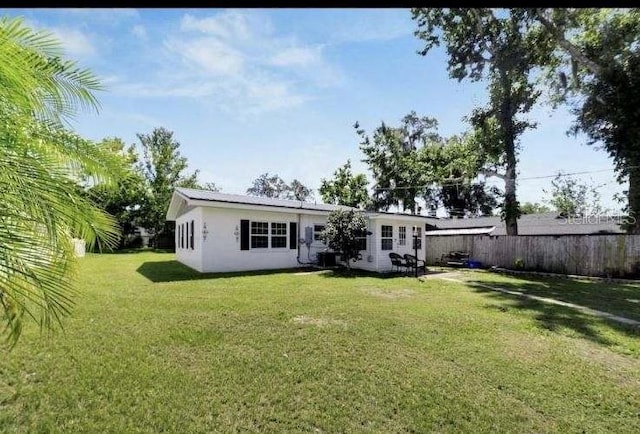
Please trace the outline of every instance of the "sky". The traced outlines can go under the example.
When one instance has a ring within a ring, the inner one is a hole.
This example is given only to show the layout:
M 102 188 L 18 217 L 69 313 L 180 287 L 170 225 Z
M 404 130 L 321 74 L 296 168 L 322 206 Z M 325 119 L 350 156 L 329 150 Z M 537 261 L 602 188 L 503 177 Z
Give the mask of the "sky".
M 71 126 L 78 134 L 93 140 L 116 136 L 131 144 L 139 144 L 136 133 L 149 133 L 156 127 L 170 128 L 180 145 L 180 153 L 188 158 L 189 170 L 199 169 L 201 182 L 215 182 L 225 193 L 244 194 L 254 179 L 264 172 L 276 173 L 289 183 L 294 177 L 315 190 L 315 199 L 321 200 L 316 188 L 349 158 L 355 172 L 368 173 L 353 125 L 356 121 L 369 133 L 383 121 L 392 126 L 411 111 L 438 119 L 441 136 L 464 133 L 468 126 L 462 118 L 486 102 L 486 83 L 459 82 L 448 77 L 446 52 L 439 48 L 422 57 L 416 53 L 423 45 L 413 34 L 415 27 L 408 9 L 1 9 L 1 15 L 22 16 L 30 26 L 51 32 L 62 41 L 67 57 L 92 70 L 107 88 L 98 94 L 101 105 L 99 113 L 90 112 L 77 115 Z M 540 202 L 550 188 L 550 178 L 532 180 L 527 178 L 586 171 L 599 171 L 577 177 L 582 181 L 597 186 L 604 206 L 617 211 L 621 207 L 612 197 L 627 187 L 616 184 L 612 161 L 603 150 L 585 145 L 585 138 L 565 135 L 573 119 L 565 108 L 553 109 L 540 103 L 529 116 L 539 126 L 520 137 L 518 200 Z M 490 178 L 489 183 L 502 186 L 502 181 Z

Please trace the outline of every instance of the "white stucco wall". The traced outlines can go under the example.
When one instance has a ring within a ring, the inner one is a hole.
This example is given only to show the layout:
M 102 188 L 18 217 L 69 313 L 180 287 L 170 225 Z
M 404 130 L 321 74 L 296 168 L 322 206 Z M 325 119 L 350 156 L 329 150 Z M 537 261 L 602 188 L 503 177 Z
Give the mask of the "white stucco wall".
M 289 238 L 290 222 L 297 222 L 299 216 L 295 213 L 221 208 L 201 208 L 203 212 L 203 222 L 206 222 L 209 233 L 203 244 L 202 262 L 204 272 L 223 272 L 257 270 L 276 269 L 297 267 L 299 265 L 297 259 L 298 249 L 290 249 Z M 243 218 L 251 221 L 278 222 L 287 223 L 287 244 L 285 248 L 265 248 L 244 250 L 240 250 L 240 222 Z
M 313 240 L 310 246 L 307 247 L 304 243 L 300 245 L 300 261 L 306 263 L 315 263 L 317 260 L 317 253 L 327 250 L 327 246 L 320 240 Z M 308 215 L 302 214 L 299 233 L 301 238 L 305 239 L 305 228 L 309 227 L 313 228 L 316 225 L 326 225 L 327 217 L 326 215 Z
M 194 250 L 187 246 L 181 249 L 176 241 L 176 259 L 181 262 L 201 272 L 225 272 L 292 268 L 315 262 L 317 253 L 326 250 L 326 246 L 320 241 L 313 240 L 310 247 L 299 241 L 305 237 L 305 227 L 312 227 L 317 224 L 326 225 L 327 215 L 283 210 L 269 211 L 265 210 L 211 207 L 196 207 L 179 216 L 176 220 L 176 227 L 186 222 L 194 221 Z M 425 250 L 424 222 L 420 219 L 395 219 L 391 217 L 368 218 L 368 230 L 373 233 L 367 237 L 367 250 L 362 252 L 362 259 L 350 265 L 354 267 L 371 271 L 386 272 L 393 270 L 388 255 L 392 251 L 401 255 L 408 253 L 413 254 L 412 243 L 412 226 L 417 225 L 422 227 L 422 248 L 418 250 L 418 258 L 423 259 Z M 286 248 L 265 248 L 240 250 L 240 222 L 243 218 L 252 221 L 287 223 Z M 384 251 L 381 245 L 381 225 L 389 225 L 393 227 L 393 249 Z M 290 249 L 290 222 L 298 223 L 298 249 Z M 399 226 L 407 227 L 407 241 L 405 246 L 399 245 Z M 208 233 L 205 240 L 203 234 L 203 226 L 206 223 Z M 179 233 L 176 229 L 176 239 Z
M 388 272 L 392 271 L 392 265 L 389 257 L 389 253 L 393 252 L 401 255 L 408 254 L 414 255 L 413 242 L 413 226 L 418 226 L 422 227 L 421 234 L 422 243 L 417 255 L 417 259 L 424 259 L 425 255 L 425 235 L 424 222 L 418 218 L 413 221 L 401 221 L 391 218 L 380 218 L 373 220 L 375 229 L 371 231 L 375 233 L 375 256 L 376 270 L 379 272 Z M 382 250 L 381 234 L 383 225 L 393 226 L 393 235 L 392 250 Z M 399 229 L 400 225 L 406 227 L 406 241 L 405 245 L 399 245 Z

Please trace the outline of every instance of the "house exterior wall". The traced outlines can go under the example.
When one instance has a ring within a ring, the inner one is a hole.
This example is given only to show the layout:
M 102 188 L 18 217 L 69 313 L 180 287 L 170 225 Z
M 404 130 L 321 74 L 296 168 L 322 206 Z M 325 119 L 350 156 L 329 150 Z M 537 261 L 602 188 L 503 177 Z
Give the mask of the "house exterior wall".
M 298 267 L 298 249 L 290 249 L 289 231 L 291 222 L 298 222 L 298 213 L 221 208 L 201 208 L 203 212 L 203 223 L 206 222 L 209 234 L 203 243 L 202 258 L 202 267 L 205 272 L 224 272 L 275 269 Z M 270 245 L 266 248 L 249 248 L 249 250 L 241 250 L 240 241 L 240 223 L 243 219 L 260 222 L 277 223 L 287 223 L 286 248 L 274 248 Z
M 400 220 L 391 218 L 381 218 L 372 220 L 374 223 L 374 246 L 376 271 L 381 272 L 389 272 L 393 270 L 389 256 L 389 253 L 393 252 L 401 255 L 408 254 L 414 255 L 412 230 L 413 232 L 413 226 L 418 226 L 422 228 L 421 233 L 421 248 L 418 249 L 417 258 L 423 260 L 425 256 L 425 235 L 424 224 L 423 220 L 409 221 Z M 382 226 L 392 226 L 392 246 L 391 250 L 382 250 Z M 399 227 L 406 227 L 406 241 L 404 245 L 400 245 L 399 238 Z
M 361 252 L 362 256 L 362 259 L 351 263 L 351 267 L 371 271 L 378 271 L 377 269 L 375 243 L 376 237 L 375 226 L 375 222 L 367 217 L 367 230 L 373 234 L 367 236 L 367 249 Z
M 178 261 L 201 272 L 226 272 L 291 268 L 316 263 L 318 252 L 327 250 L 327 246 L 320 240 L 313 239 L 314 225 L 326 225 L 328 215 L 319 213 L 292 212 L 279 210 L 269 211 L 264 210 L 197 206 L 176 218 L 176 257 Z M 412 253 L 412 226 L 417 225 L 422 227 L 422 247 L 418 252 L 418 258 L 424 258 L 424 224 L 421 220 L 411 221 L 390 218 L 367 218 L 368 229 L 371 233 L 367 238 L 367 249 L 362 252 L 362 259 L 351 263 L 351 267 L 370 271 L 385 272 L 393 270 L 388 255 L 391 251 L 401 254 Z M 287 223 L 286 248 L 272 248 L 270 240 L 268 248 L 251 248 L 241 251 L 241 220 L 274 223 Z M 189 223 L 194 220 L 194 249 L 186 241 L 184 249 L 180 247 L 178 227 L 184 223 Z M 392 250 L 382 250 L 381 233 L 383 225 L 393 226 Z M 290 249 L 290 223 L 297 223 L 298 232 L 296 235 L 298 248 Z M 399 226 L 406 227 L 407 238 L 404 247 L 399 244 Z M 306 226 L 312 228 L 312 243 L 308 246 L 304 242 Z M 208 233 L 205 240 L 203 233 L 203 224 L 206 224 Z
M 303 243 L 300 244 L 300 261 L 304 263 L 315 263 L 317 259 L 317 253 L 322 252 L 328 249 L 327 245 L 320 240 L 313 239 L 311 245 L 308 246 Z M 301 215 L 299 232 L 300 238 L 305 239 L 305 228 L 309 227 L 313 229 L 315 225 L 326 225 L 327 215 Z
M 203 209 L 198 207 L 190 210 L 176 219 L 176 227 L 175 231 L 176 241 L 176 259 L 182 263 L 201 272 L 206 271 L 203 266 L 203 262 L 202 219 Z M 180 241 L 179 237 L 181 230 L 178 229 L 180 225 L 189 224 L 189 235 L 191 231 L 191 227 L 190 223 L 193 219 L 194 225 L 194 248 L 192 249 L 186 238 L 184 247 L 180 247 Z

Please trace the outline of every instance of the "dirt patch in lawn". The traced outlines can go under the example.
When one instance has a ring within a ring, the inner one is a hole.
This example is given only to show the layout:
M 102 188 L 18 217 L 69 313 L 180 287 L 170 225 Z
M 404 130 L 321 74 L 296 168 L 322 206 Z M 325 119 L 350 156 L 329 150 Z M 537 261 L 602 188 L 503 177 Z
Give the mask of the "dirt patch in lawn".
M 528 364 L 544 363 L 544 359 L 549 355 L 552 346 L 546 338 L 529 335 L 524 338 L 521 334 L 507 333 L 503 333 L 503 340 L 504 344 L 503 351 L 510 358 Z
M 425 280 L 438 279 L 442 279 L 446 280 L 449 279 L 460 280 L 464 280 L 468 278 L 469 273 L 462 272 L 456 271 L 448 271 L 444 272 L 437 272 L 429 273 L 421 278 Z
M 621 386 L 626 387 L 630 386 L 635 388 L 640 387 L 640 359 L 633 356 L 618 353 L 610 349 L 582 339 L 563 337 L 569 344 L 570 353 L 578 356 L 606 372 L 609 377 Z
M 396 289 L 374 288 L 369 287 L 367 288 L 363 288 L 363 291 L 368 294 L 373 296 L 390 299 L 407 298 L 413 297 L 417 293 L 413 290 L 409 289 Z
M 292 318 L 292 322 L 303 325 L 311 325 L 319 327 L 330 326 L 334 325 L 337 326 L 341 326 L 345 327 L 346 323 L 345 321 L 328 318 L 318 318 L 306 315 L 299 315 Z
M 640 359 L 617 353 L 613 351 L 594 344 L 583 339 L 572 339 L 574 345 L 575 353 L 580 356 L 590 361 L 601 365 L 609 370 L 625 370 L 637 372 L 640 372 Z

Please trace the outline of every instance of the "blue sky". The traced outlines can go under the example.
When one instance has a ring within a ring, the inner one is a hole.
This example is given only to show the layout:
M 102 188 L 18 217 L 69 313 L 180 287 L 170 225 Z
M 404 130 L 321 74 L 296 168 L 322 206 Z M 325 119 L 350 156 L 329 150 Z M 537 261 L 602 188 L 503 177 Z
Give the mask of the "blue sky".
M 80 114 L 72 125 L 79 134 L 95 140 L 114 135 L 129 143 L 137 143 L 136 133 L 147 133 L 159 125 L 173 130 L 192 171 L 199 168 L 201 181 L 214 181 L 224 192 L 243 194 L 255 178 L 263 172 L 278 173 L 286 182 L 296 178 L 315 189 L 349 158 L 356 171 L 367 172 L 352 124 L 356 121 L 369 132 L 383 121 L 393 125 L 411 110 L 437 118 L 441 135 L 459 134 L 467 128 L 462 118 L 486 100 L 485 83 L 460 83 L 447 77 L 445 52 L 437 49 L 424 58 L 415 53 L 422 45 L 413 35 L 414 25 L 407 9 L 298 9 L 228 9 L 142 9 L 136 10 L 82 9 L 3 9 L 3 15 L 23 16 L 31 26 L 54 32 L 64 44 L 68 56 L 96 72 L 108 89 L 99 95 L 102 106 L 99 114 Z M 572 118 L 563 108 L 555 111 L 541 104 L 530 117 L 539 123 L 538 129 L 523 134 L 518 175 L 523 178 L 551 175 L 558 171 L 575 172 L 613 168 L 612 162 L 604 152 L 583 144 L 584 139 L 565 136 Z M 613 170 L 579 177 L 598 186 L 604 206 L 619 209 L 611 196 L 624 188 L 616 184 Z M 540 201 L 550 180 L 521 180 L 518 187 L 520 201 Z

